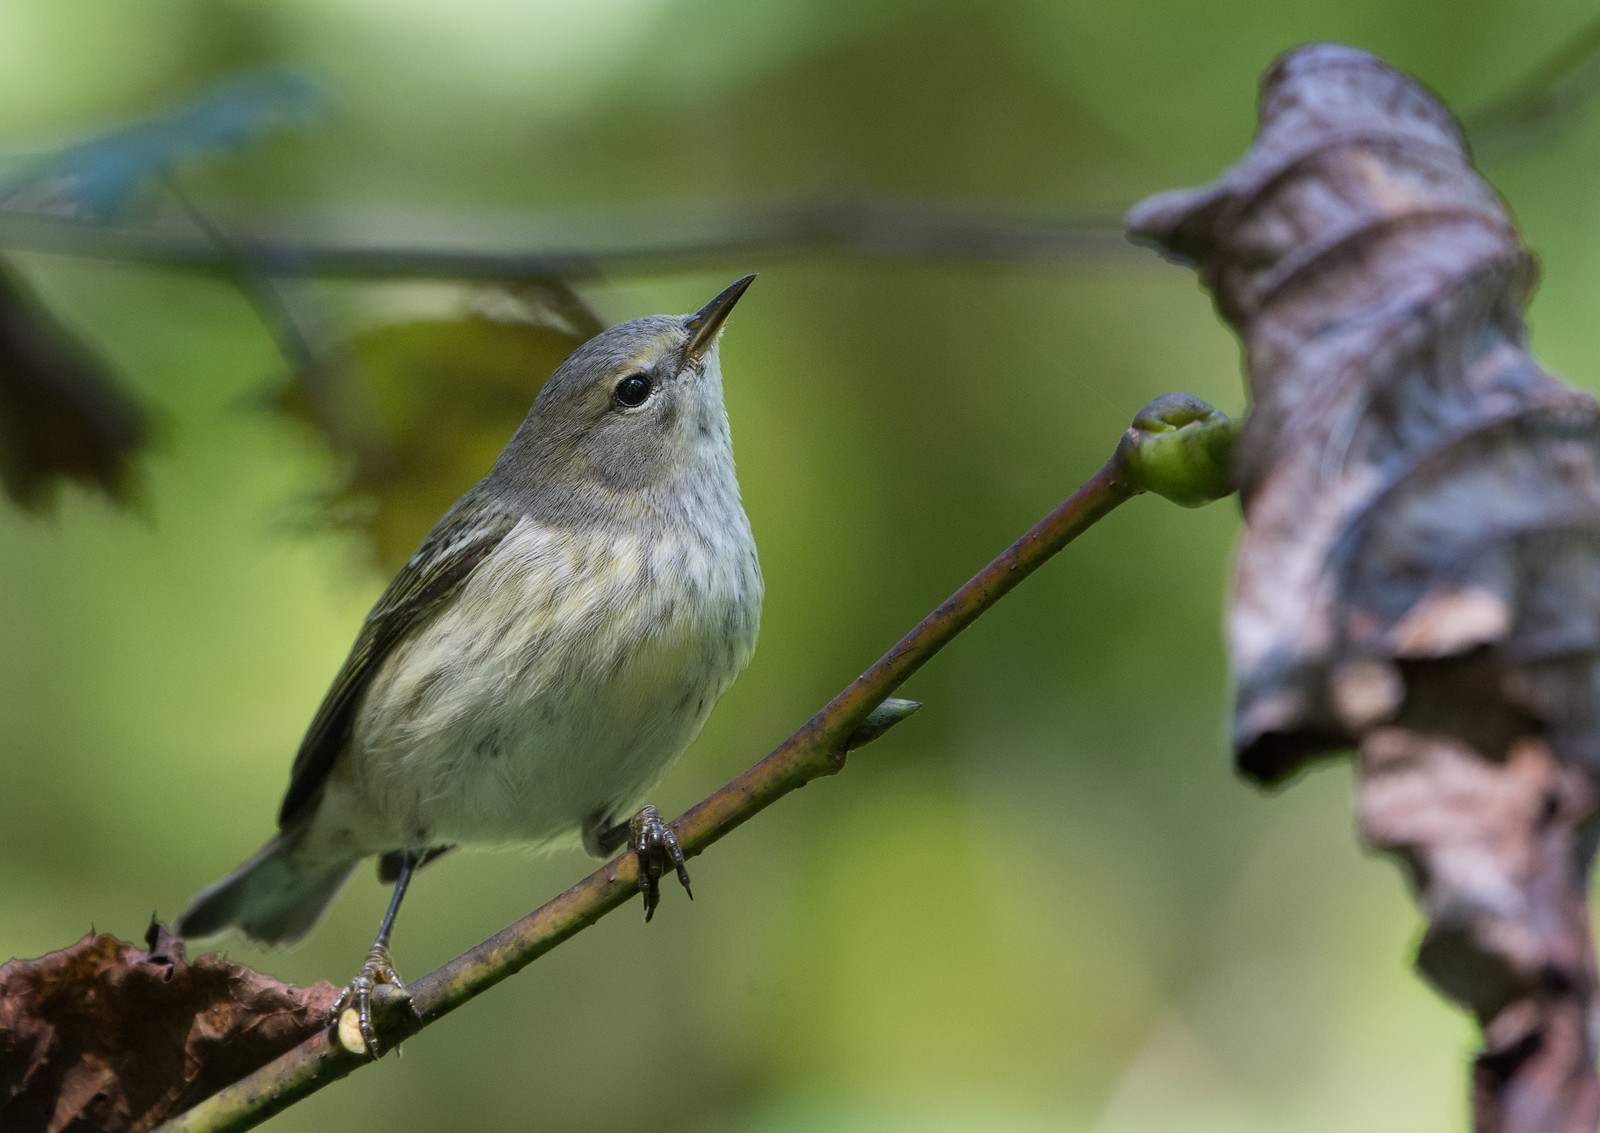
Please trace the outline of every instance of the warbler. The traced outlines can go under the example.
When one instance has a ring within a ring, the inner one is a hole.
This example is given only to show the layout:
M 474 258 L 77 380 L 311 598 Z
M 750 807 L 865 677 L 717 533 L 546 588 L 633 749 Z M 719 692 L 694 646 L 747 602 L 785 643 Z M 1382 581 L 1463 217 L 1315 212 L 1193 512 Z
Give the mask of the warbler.
M 307 935 L 361 860 L 377 855 L 380 880 L 394 882 L 393 896 L 368 959 L 334 1009 L 355 1008 L 369 1052 L 377 1054 L 369 1001 L 377 983 L 402 985 L 388 954 L 394 919 L 415 869 L 451 847 L 580 843 L 598 857 L 630 844 L 640 856 L 639 882 L 648 921 L 659 899 L 659 878 L 670 865 L 689 888 L 677 839 L 652 807 L 634 810 L 700 731 L 713 706 L 754 654 L 763 588 L 757 552 L 738 489 L 719 361 L 719 332 L 754 275 L 736 281 L 693 315 L 644 317 L 607 329 L 580 347 L 550 377 L 490 472 L 445 513 L 374 606 L 300 745 L 278 818 L 280 832 L 234 873 L 196 896 L 177 925 L 183 937 L 208 937 L 232 929 L 256 941 L 286 945 Z

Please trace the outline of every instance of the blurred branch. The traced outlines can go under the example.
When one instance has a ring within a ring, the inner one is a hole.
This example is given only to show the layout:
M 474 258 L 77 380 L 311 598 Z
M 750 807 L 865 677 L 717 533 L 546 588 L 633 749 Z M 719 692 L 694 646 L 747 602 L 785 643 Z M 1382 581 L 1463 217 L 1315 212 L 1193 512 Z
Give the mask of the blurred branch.
M 394 447 L 348 347 L 334 335 L 310 336 L 317 312 L 296 313 L 294 282 L 312 277 L 359 279 L 444 278 L 523 282 L 544 288 L 581 337 L 599 327 L 573 294 L 569 283 L 600 274 L 693 268 L 734 260 L 818 253 L 914 262 L 1058 265 L 1136 262 L 1144 255 L 1126 242 L 1117 217 L 997 202 L 843 193 L 644 204 L 509 218 L 492 238 L 462 239 L 480 218 L 449 217 L 442 239 L 417 239 L 415 223 L 390 217 L 386 232 L 364 242 L 348 234 L 375 228 L 371 214 L 316 227 L 342 234 L 331 239 L 257 221 L 220 224 L 186 198 L 178 198 L 189 223 L 121 222 L 155 182 L 172 182 L 178 168 L 198 156 L 245 147 L 273 129 L 310 122 L 325 106 L 321 91 L 301 76 L 270 72 L 218 87 L 167 114 L 49 154 L 9 161 L 0 184 L 0 252 L 32 252 L 216 273 L 236 283 L 257 308 L 305 395 L 311 415 L 336 452 L 350 456 L 368 482 L 396 464 Z M 1595 21 L 1468 125 L 1481 156 L 1501 155 L 1531 144 L 1591 98 L 1600 81 L 1600 21 Z M 93 431 L 91 417 L 133 421 L 139 407 L 104 386 L 79 385 L 83 411 L 53 417 L 56 448 L 96 453 L 107 448 Z M 119 498 L 122 490 L 111 482 L 138 441 L 123 439 L 86 477 Z M 16 499 L 44 497 L 59 475 L 46 461 L 47 474 L 20 493 L 13 470 L 6 487 Z
M 951 640 L 1066 545 L 1122 503 L 1156 482 L 1190 503 L 1209 491 L 1212 499 L 1231 492 L 1231 484 L 1218 483 L 1212 461 L 1216 445 L 1187 445 L 1178 440 L 1190 429 L 1218 437 L 1227 420 L 1195 399 L 1174 395 L 1147 406 L 1112 457 L 1084 486 L 963 586 L 767 757 L 671 824 L 687 857 L 696 855 L 784 795 L 817 778 L 841 771 L 850 750 L 876 738 L 919 705 L 887 698 Z M 380 988 L 379 1033 L 385 1051 L 513 974 L 628 901 L 637 893 L 637 860 L 631 853 L 618 857 L 519 922 L 408 986 L 409 997 Z M 217 1133 L 247 1129 L 368 1062 L 357 1036 L 351 1044 L 324 1031 L 161 1127 L 162 1133 Z M 1183 450 L 1200 454 L 1187 477 L 1179 467 Z M 1159 472 L 1147 468 L 1147 454 L 1158 454 Z
M 292 285 L 295 275 L 282 270 L 285 260 L 279 257 L 280 273 L 274 276 L 262 270 L 258 260 L 212 220 L 179 185 L 174 175 L 166 178 L 170 195 L 203 239 L 229 260 L 233 279 L 273 337 L 296 382 L 304 392 L 314 420 L 337 455 L 353 455 L 357 461 L 381 469 L 393 464 L 393 455 L 369 388 L 360 380 L 348 349 L 334 335 L 320 334 L 314 343 L 284 288 Z
M 0 251 L 26 251 L 232 273 L 244 256 L 252 273 L 375 278 L 537 279 L 694 266 L 731 259 L 822 251 L 873 259 L 973 263 L 1061 264 L 1133 260 L 1142 255 L 1127 244 L 1118 210 L 1075 212 L 1005 202 L 842 192 L 641 204 L 511 218 L 504 236 L 478 251 L 449 240 L 435 244 L 390 239 L 367 243 L 305 238 L 257 225 L 229 224 L 229 232 L 251 233 L 226 243 L 152 223 L 104 223 L 126 216 L 150 183 L 170 178 L 178 166 L 204 155 L 245 148 L 272 130 L 307 125 L 326 113 L 329 97 L 314 81 L 293 72 L 266 71 L 221 84 L 168 112 L 52 153 L 7 159 L 0 183 Z M 1578 32 L 1504 95 L 1470 118 L 1466 127 L 1481 157 L 1519 149 L 1585 104 L 1600 87 L 1600 19 Z M 556 234 L 529 245 L 528 231 Z
M 1149 257 L 1127 243 L 1117 215 L 1083 216 L 1001 202 L 848 194 L 657 203 L 504 218 L 504 234 L 480 251 L 460 246 L 460 241 L 433 244 L 377 240 L 366 242 L 317 239 L 243 222 L 229 224 L 230 246 L 166 224 L 97 224 L 65 217 L 0 210 L 0 251 L 41 253 L 227 273 L 236 273 L 242 256 L 258 274 L 372 278 L 538 279 L 697 266 L 753 257 L 828 251 L 866 258 L 948 262 L 1050 264 L 1142 260 Z M 470 228 L 470 218 L 458 217 L 447 227 Z M 526 232 L 554 234 L 530 245 Z
M 1498 100 L 1465 117 L 1464 127 L 1479 161 L 1502 160 L 1550 136 L 1600 89 L 1600 18 L 1582 28 Z

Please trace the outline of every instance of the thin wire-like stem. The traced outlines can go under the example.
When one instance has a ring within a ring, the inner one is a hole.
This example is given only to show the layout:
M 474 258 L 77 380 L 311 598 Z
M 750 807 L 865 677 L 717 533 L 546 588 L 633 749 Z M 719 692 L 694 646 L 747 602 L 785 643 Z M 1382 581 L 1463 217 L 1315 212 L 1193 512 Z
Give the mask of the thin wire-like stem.
M 287 289 L 306 275 L 291 268 L 291 256 L 280 251 L 272 257 L 272 271 L 265 270 L 260 259 L 220 227 L 173 178 L 167 179 L 168 192 L 196 231 L 221 256 L 220 263 L 228 266 L 239 289 L 255 309 L 306 396 L 314 418 L 338 454 L 356 453 L 368 463 L 385 468 L 394 458 L 386 435 L 370 389 L 355 370 L 355 361 L 342 337 L 321 326 L 314 338 L 307 325 L 311 320 L 297 310 Z
M 1591 19 L 1560 45 L 1533 70 L 1493 102 L 1466 116 L 1463 124 L 1478 162 L 1509 158 L 1543 140 L 1547 140 L 1555 128 L 1570 121 L 1600 88 L 1600 19 Z
M 682 201 L 506 217 L 492 250 L 406 240 L 311 238 L 284 227 L 230 221 L 228 245 L 156 222 L 118 225 L 0 210 L 0 252 L 34 252 L 234 275 L 243 256 L 256 274 L 366 279 L 441 278 L 495 280 L 584 278 L 600 272 L 636 272 L 821 251 L 872 259 L 974 263 L 1157 262 L 1148 253 L 1127 243 L 1116 211 L 1096 215 L 1032 208 L 1010 202 L 830 193 L 826 196 Z M 444 218 L 447 231 L 483 231 L 484 218 L 465 215 Z M 439 217 L 391 220 L 391 227 L 439 227 Z M 325 217 L 317 228 L 340 228 L 340 217 Z
M 951 640 L 1070 541 L 1139 491 L 1120 452 L 1066 501 L 978 573 L 767 757 L 671 823 L 685 855 L 696 855 L 787 793 L 818 777 L 839 772 L 850 749 L 874 738 L 915 707 L 885 699 Z M 379 1030 L 386 1050 L 495 985 L 631 899 L 637 892 L 637 860 L 631 853 L 618 857 L 515 924 L 409 985 L 411 1011 L 399 995 L 384 995 Z M 325 1031 L 163 1125 L 158 1133 L 218 1133 L 248 1129 L 370 1060 L 349 1051 Z

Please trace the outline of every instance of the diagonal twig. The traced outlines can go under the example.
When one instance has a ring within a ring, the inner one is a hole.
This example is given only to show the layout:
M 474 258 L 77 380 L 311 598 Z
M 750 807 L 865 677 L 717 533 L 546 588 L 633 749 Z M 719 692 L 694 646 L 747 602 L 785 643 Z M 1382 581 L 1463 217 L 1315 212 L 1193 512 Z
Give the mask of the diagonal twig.
M 1600 87 L 1600 18 L 1587 23 L 1526 76 L 1494 101 L 1467 116 L 1463 124 L 1478 162 L 1490 162 L 1508 158 L 1549 137 L 1591 99 Z
M 323 332 L 315 336 L 307 329 L 287 290 L 304 272 L 299 272 L 280 254 L 271 272 L 264 270 L 258 256 L 242 246 L 207 214 L 180 185 L 175 176 L 166 178 L 166 189 L 200 237 L 217 251 L 230 266 L 234 283 L 256 312 L 306 396 L 316 422 L 338 455 L 351 454 L 383 468 L 395 459 L 370 389 L 355 369 L 355 360 L 340 336 Z
M 1149 490 L 1190 506 L 1231 492 L 1225 472 L 1235 423 L 1196 399 L 1170 394 L 1143 410 L 1110 460 L 1073 495 L 978 573 L 772 753 L 671 824 L 686 856 L 696 855 L 790 791 L 843 768 L 848 751 L 877 737 L 919 706 L 886 698 L 952 639 L 1078 535 L 1132 496 Z M 627 902 L 637 893 L 637 860 L 630 852 L 612 861 L 520 921 L 408 986 L 410 1011 L 403 995 L 381 988 L 379 1031 L 385 1051 L 477 996 Z M 247 1129 L 370 1061 L 325 1031 L 162 1126 L 158 1133 L 217 1133 Z

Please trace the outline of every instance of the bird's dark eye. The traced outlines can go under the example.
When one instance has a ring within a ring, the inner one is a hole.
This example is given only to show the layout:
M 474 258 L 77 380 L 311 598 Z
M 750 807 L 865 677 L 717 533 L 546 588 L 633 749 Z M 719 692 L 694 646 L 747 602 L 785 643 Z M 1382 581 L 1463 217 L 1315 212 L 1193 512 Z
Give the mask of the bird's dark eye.
M 645 374 L 632 374 L 621 379 L 615 388 L 614 395 L 617 402 L 624 407 L 636 407 L 644 402 L 649 396 L 653 389 L 651 380 Z

